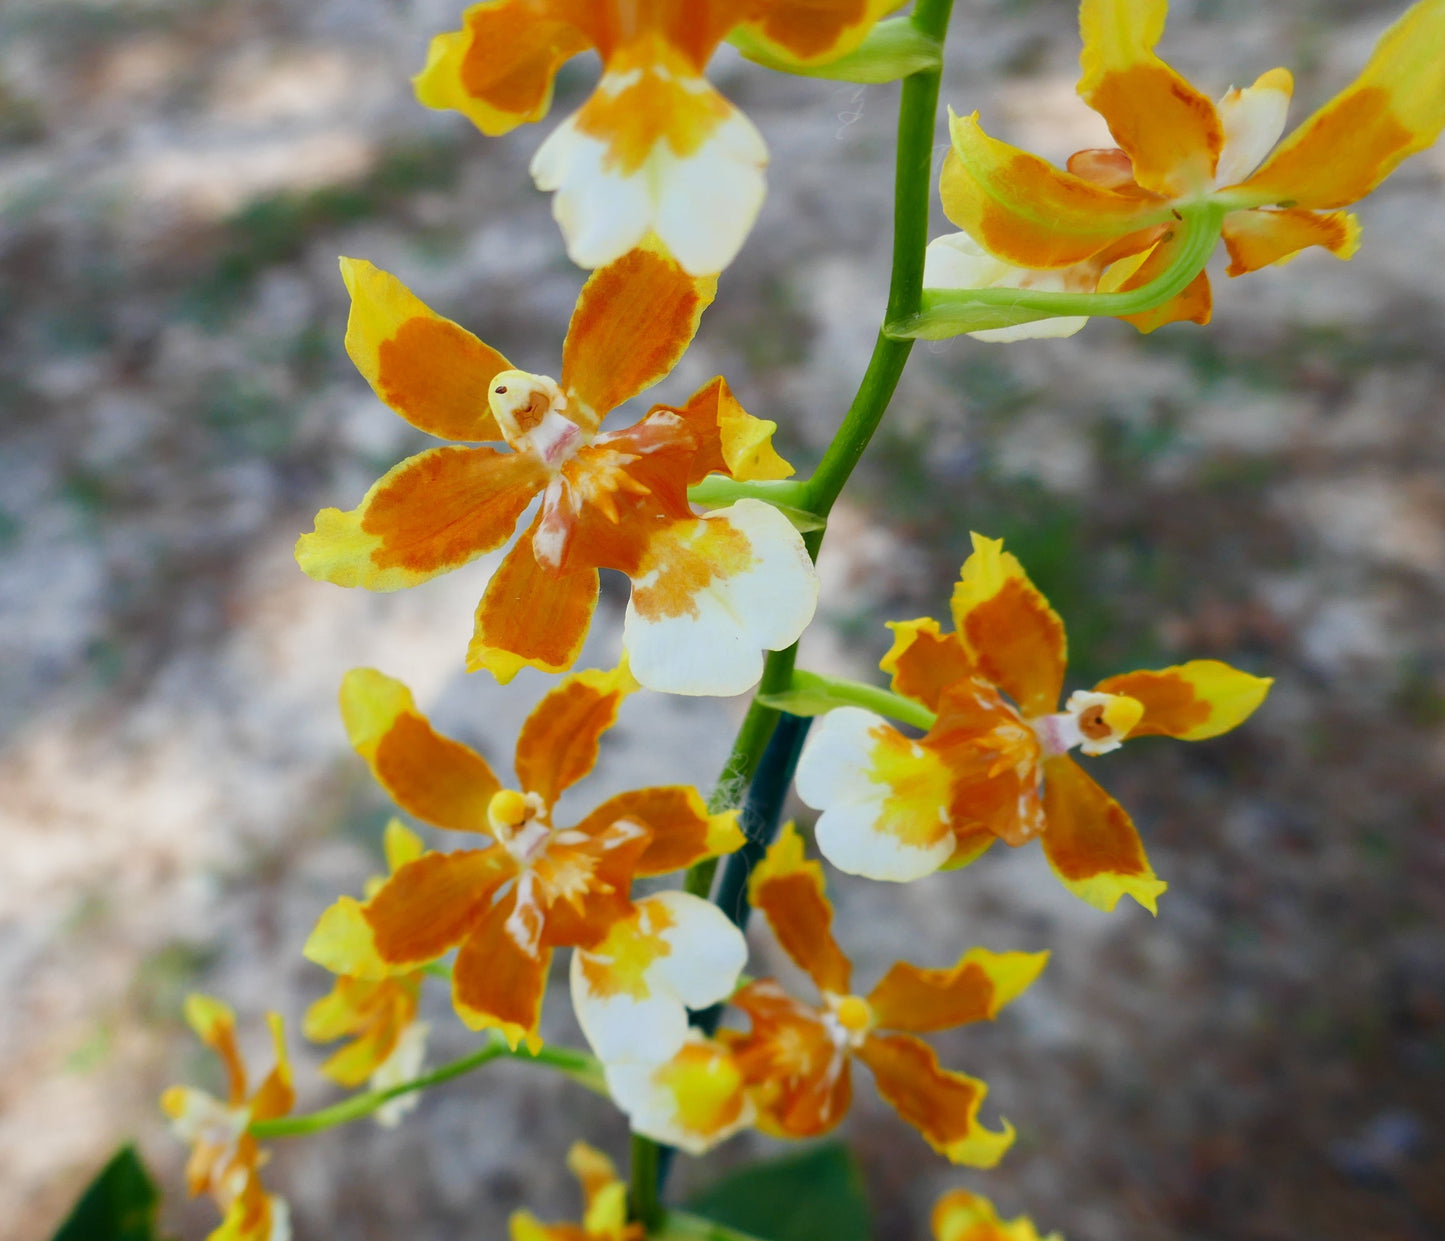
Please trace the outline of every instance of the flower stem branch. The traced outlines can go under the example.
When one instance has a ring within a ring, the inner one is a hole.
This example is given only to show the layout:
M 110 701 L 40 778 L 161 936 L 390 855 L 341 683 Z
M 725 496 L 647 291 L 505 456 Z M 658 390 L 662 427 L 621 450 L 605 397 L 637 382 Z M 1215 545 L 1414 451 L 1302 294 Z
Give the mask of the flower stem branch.
M 936 721 L 936 715 L 920 704 L 884 688 L 843 678 L 831 677 L 795 669 L 788 691 L 767 696 L 766 704 L 791 715 L 808 717 L 821 714 L 840 706 L 858 706 L 895 720 L 928 731 Z
M 354 1095 L 330 1107 L 312 1113 L 254 1122 L 248 1130 L 254 1138 L 265 1139 L 307 1135 L 363 1118 L 375 1112 L 392 1099 L 460 1077 L 496 1059 L 507 1058 L 530 1062 L 565 1073 L 590 1089 L 606 1095 L 600 1064 L 590 1054 L 566 1048 L 543 1047 L 534 1053 L 522 1048 L 513 1050 L 497 1035 L 488 1044 L 469 1054 L 409 1081 L 387 1089 Z
M 895 171 L 892 271 L 885 324 L 908 320 L 919 313 L 929 216 L 932 161 L 942 60 L 938 64 L 903 80 Z M 912 346 L 912 339 L 898 339 L 881 330 L 860 386 L 840 428 L 807 485 L 807 503 L 803 506 L 821 518 L 826 516 L 862 456 L 893 395 Z M 916 34 L 943 46 L 953 0 L 918 0 L 909 19 Z
M 999 287 L 976 289 L 929 289 L 922 292 L 919 311 L 890 318 L 883 331 L 892 339 L 942 339 L 969 332 L 1008 327 L 1055 317 L 1133 315 L 1152 310 L 1178 295 L 1197 277 L 1216 248 L 1221 232 L 1225 209 L 1212 201 L 1179 208 L 1184 234 L 1173 261 L 1164 273 L 1138 288 L 1126 292 L 1076 293 Z

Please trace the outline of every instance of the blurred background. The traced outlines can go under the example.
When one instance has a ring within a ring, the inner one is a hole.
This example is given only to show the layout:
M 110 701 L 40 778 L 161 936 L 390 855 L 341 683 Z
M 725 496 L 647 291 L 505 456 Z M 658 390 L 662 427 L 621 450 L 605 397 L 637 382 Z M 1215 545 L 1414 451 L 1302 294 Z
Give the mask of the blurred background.
M 167 1227 L 188 1240 L 215 1226 L 212 1206 L 183 1199 L 181 1146 L 166 1133 L 155 1100 L 166 1083 L 216 1076 L 178 1017 L 184 993 L 201 987 L 231 1002 L 257 1064 L 267 1062 L 262 1013 L 274 1006 L 291 1021 L 304 1110 L 334 1098 L 297 1026 L 328 980 L 299 950 L 320 909 L 376 871 L 388 804 L 344 741 L 334 695 L 346 668 L 370 663 L 407 680 L 436 721 L 507 769 L 516 727 L 547 681 L 527 672 L 506 688 L 460 673 L 471 613 L 495 558 L 394 597 L 346 591 L 304 578 L 290 548 L 320 506 L 347 506 L 422 438 L 377 402 L 345 357 L 340 253 L 370 258 L 528 369 L 553 372 L 579 283 L 525 164 L 596 79 L 590 60 L 563 70 L 552 119 L 497 141 L 416 104 L 407 85 L 433 32 L 457 25 L 452 0 L 5 0 L 0 5 L 0 1118 L 0 1236 L 41 1240 L 117 1142 L 134 1136 L 165 1182 Z M 1363 206 L 1364 249 L 1347 265 L 1319 252 L 1217 289 L 1215 323 L 1145 336 L 1103 320 L 1068 341 L 920 345 L 870 457 L 834 518 L 823 562 L 823 621 L 807 638 L 808 666 L 867 678 L 887 644 L 884 618 L 942 615 L 971 530 L 1005 536 L 1068 622 L 1076 686 L 1109 672 L 1201 655 L 1278 678 L 1264 710 L 1236 735 L 1198 745 L 1143 741 L 1095 767 L 1136 816 L 1167 892 L 1156 921 L 1127 901 L 1107 916 L 1067 896 L 1034 850 L 995 849 L 975 867 L 901 888 L 838 879 L 841 936 L 866 987 L 897 956 L 942 966 L 967 946 L 1054 951 L 1052 967 L 999 1021 L 937 1038 L 943 1060 L 992 1084 L 986 1115 L 1018 1126 L 1018 1147 L 993 1174 L 948 1168 L 862 1084 L 844 1135 L 865 1163 L 879 1241 L 922 1239 L 936 1194 L 966 1184 L 1076 1241 L 1418 1241 L 1445 1236 L 1445 459 L 1445 148 L 1411 160 Z M 805 472 L 837 423 L 870 348 L 886 290 L 895 91 L 771 75 L 724 52 L 713 78 L 760 126 L 773 152 L 770 197 L 680 370 L 651 395 L 675 402 L 719 371 Z M 624 1127 L 604 1102 L 523 1066 L 502 1064 L 434 1091 L 397 1131 L 362 1125 L 276 1145 L 269 1181 L 291 1199 L 300 1240 L 493 1241 L 520 1204 L 554 1220 L 578 1209 L 561 1154 L 575 1135 L 624 1156 Z M 1057 159 L 1107 137 L 1077 97 L 1075 10 L 1063 0 L 958 0 L 943 99 L 1004 137 Z M 1281 63 L 1297 72 L 1295 122 L 1352 76 L 1403 2 L 1203 0 L 1175 5 L 1163 52 L 1212 95 Z M 639 783 L 714 780 L 741 706 L 636 695 L 574 806 Z M 625 582 L 613 579 L 584 662 L 615 660 Z M 743 1137 L 679 1175 L 682 1190 L 779 1144 Z M 437 986 L 429 999 L 436 1063 L 472 1047 Z M 575 1040 L 560 962 L 544 1032 Z M 756 973 L 779 964 L 766 929 L 754 928 Z

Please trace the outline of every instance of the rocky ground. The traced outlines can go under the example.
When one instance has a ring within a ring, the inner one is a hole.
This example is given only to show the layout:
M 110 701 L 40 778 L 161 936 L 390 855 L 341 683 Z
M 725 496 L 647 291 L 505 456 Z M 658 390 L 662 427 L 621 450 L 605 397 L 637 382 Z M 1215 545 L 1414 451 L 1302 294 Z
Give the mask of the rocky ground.
M 296 1019 L 327 982 L 298 952 L 319 909 L 373 872 L 387 805 L 345 744 L 333 700 L 343 670 L 367 662 L 406 678 L 438 720 L 506 766 L 514 729 L 545 683 L 525 673 L 506 689 L 458 670 L 486 562 L 399 596 L 367 596 L 309 582 L 289 554 L 318 506 L 350 503 L 420 438 L 376 402 L 344 356 L 339 253 L 371 258 L 530 369 L 552 370 L 581 274 L 569 267 L 525 163 L 549 124 L 496 141 L 415 105 L 405 81 L 456 6 L 429 0 L 9 0 L 0 13 L 0 1008 L 0 1236 L 41 1240 L 110 1148 L 134 1135 L 166 1180 L 168 1226 L 199 1239 L 215 1217 L 180 1196 L 181 1153 L 154 1107 L 163 1084 L 207 1071 L 177 1016 L 184 992 L 200 986 L 233 1002 L 259 1055 L 266 1007 Z M 898 956 L 941 965 L 968 944 L 1055 951 L 1044 979 L 995 1024 L 938 1039 L 945 1060 L 986 1078 L 1021 1141 L 997 1173 L 959 1173 L 940 1163 L 864 1089 L 845 1133 L 868 1167 L 879 1241 L 923 1238 L 933 1196 L 966 1183 L 1077 1241 L 1420 1241 L 1445 1234 L 1445 626 L 1445 313 L 1445 152 L 1413 160 L 1364 206 L 1365 248 L 1348 266 L 1321 254 L 1217 288 L 1216 323 L 1140 335 L 1100 322 L 1068 341 L 920 346 L 875 449 L 833 524 L 823 564 L 826 623 L 809 636 L 808 664 L 864 675 L 885 646 L 884 618 L 942 613 L 971 529 L 1005 535 L 1069 621 L 1077 681 L 1144 662 L 1213 655 L 1277 677 L 1274 695 L 1247 730 L 1201 746 L 1145 742 L 1103 762 L 1105 781 L 1134 811 L 1169 891 L 1156 921 L 1132 906 L 1104 916 L 1067 897 L 1034 851 L 995 851 L 972 869 L 907 887 L 838 882 L 841 934 L 867 980 Z M 665 399 L 722 370 L 749 409 L 780 422 L 784 449 L 804 467 L 820 453 L 859 375 L 884 300 L 893 90 L 781 78 L 723 57 L 715 77 L 762 127 L 776 161 L 763 216 Z M 555 1219 L 576 1207 L 559 1156 L 577 1134 L 621 1154 L 624 1130 L 603 1100 L 506 1064 L 439 1090 L 397 1131 L 362 1126 L 276 1147 L 272 1179 L 294 1201 L 298 1238 L 496 1238 L 518 1204 Z M 1076 102 L 1073 9 L 1061 0 L 959 0 L 944 95 L 1003 135 L 1054 157 L 1102 141 L 1100 124 Z M 1164 51 L 1216 93 L 1279 62 L 1297 69 L 1299 115 L 1346 80 L 1399 5 L 1328 0 L 1180 2 Z M 628 704 L 588 796 L 643 782 L 714 779 L 740 707 L 639 695 Z M 615 658 L 621 598 L 613 581 L 586 660 Z M 682 1177 L 689 1184 L 775 1144 L 742 1138 Z M 437 1060 L 470 1045 L 436 994 Z M 594 69 L 583 61 L 563 73 L 556 115 L 584 96 Z M 326 1101 L 311 1049 L 302 1053 L 302 1106 Z M 575 1038 L 558 975 L 546 1032 Z M 753 936 L 764 968 L 779 956 L 764 931 Z

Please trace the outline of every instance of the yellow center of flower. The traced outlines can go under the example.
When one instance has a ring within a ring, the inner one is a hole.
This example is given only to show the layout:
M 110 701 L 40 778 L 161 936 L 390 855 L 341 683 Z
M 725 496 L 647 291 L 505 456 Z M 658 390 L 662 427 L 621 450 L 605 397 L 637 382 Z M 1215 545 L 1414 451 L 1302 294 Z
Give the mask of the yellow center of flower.
M 547 815 L 548 807 L 537 793 L 522 793 L 505 789 L 495 793 L 488 806 L 489 825 L 496 840 L 506 848 L 521 865 L 528 866 L 545 852 L 551 836 L 551 829 Z
M 823 1018 L 823 1023 L 828 1030 L 837 1048 L 856 1048 L 860 1046 L 869 1032 L 873 1029 L 876 1019 L 871 1006 L 866 999 L 855 995 L 839 995 L 832 993 L 824 993 L 828 1009 Z

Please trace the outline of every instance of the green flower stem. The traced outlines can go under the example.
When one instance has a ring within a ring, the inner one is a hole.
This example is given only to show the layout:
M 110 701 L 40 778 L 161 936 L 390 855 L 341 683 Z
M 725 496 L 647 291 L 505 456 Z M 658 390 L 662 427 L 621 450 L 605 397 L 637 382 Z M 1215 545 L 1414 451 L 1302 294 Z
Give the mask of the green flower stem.
M 632 1218 L 642 1223 L 649 1235 L 655 1235 L 659 1230 L 666 1215 L 660 1200 L 660 1162 L 662 1150 L 658 1143 L 634 1133 L 631 1139 L 631 1157 L 629 1199 L 629 1213 Z
M 884 323 L 904 320 L 919 313 L 928 226 L 933 147 L 942 58 L 904 79 L 901 94 L 895 174 L 895 225 L 890 290 Z M 824 519 L 866 448 L 890 402 L 912 347 L 911 339 L 892 339 L 881 331 L 859 387 L 840 428 L 812 477 L 806 483 L 771 484 L 790 490 L 747 493 L 781 500 L 785 504 Z M 714 814 L 739 804 L 781 714 L 763 699 L 786 692 L 792 684 L 797 645 L 768 655 L 762 677 L 708 807 Z M 692 1218 L 662 1213 L 657 1178 L 660 1154 L 656 1143 L 633 1135 L 630 1200 L 634 1214 L 655 1234 L 658 1222 Z M 908 20 L 914 34 L 942 48 L 953 0 L 918 0 Z M 705 897 L 711 893 L 718 863 L 715 858 L 690 868 L 683 885 L 688 893 Z M 815 561 L 826 529 L 820 527 L 804 532 L 804 544 Z M 723 1230 L 680 1235 L 726 1240 L 739 1236 Z M 719 488 L 710 494 L 725 499 L 738 497 Z M 719 1227 L 699 1220 L 698 1226 Z
M 937 65 L 904 79 L 901 96 L 895 171 L 892 272 L 885 324 L 909 320 L 920 312 L 930 204 L 932 159 L 942 58 Z M 912 340 L 893 338 L 881 330 L 863 379 L 840 428 L 807 485 L 807 503 L 802 507 L 825 518 L 864 452 L 893 395 L 912 346 Z M 953 0 L 917 0 L 909 21 L 916 34 L 943 46 Z
M 806 482 L 794 480 L 758 481 L 745 482 L 736 480 L 721 474 L 713 474 L 688 488 L 688 498 L 694 503 L 710 507 L 721 507 L 742 498 L 757 498 L 779 507 L 801 509 L 806 501 Z
M 903 723 L 910 724 L 927 732 L 936 723 L 936 715 L 920 704 L 884 688 L 842 678 L 831 677 L 795 669 L 788 691 L 768 696 L 766 704 L 791 715 L 808 716 L 822 714 L 839 706 L 858 706 Z
M 307 1135 L 363 1118 L 375 1112 L 394 1098 L 460 1077 L 496 1059 L 507 1058 L 529 1062 L 563 1072 L 594 1091 L 606 1094 L 600 1064 L 590 1054 L 566 1048 L 544 1047 L 533 1054 L 522 1047 L 514 1051 L 498 1036 L 476 1051 L 412 1080 L 387 1089 L 354 1095 L 330 1107 L 309 1114 L 252 1122 L 249 1133 L 258 1140 Z
M 663 1241 L 759 1241 L 750 1235 L 708 1219 L 678 1211 L 665 1211 L 658 1229 L 653 1235 Z
M 1179 208 L 1184 230 L 1183 241 L 1168 270 L 1134 291 L 1105 293 L 1076 293 L 1009 288 L 957 289 L 927 289 L 921 294 L 921 310 L 890 317 L 883 331 L 893 339 L 941 339 L 973 331 L 1006 327 L 1055 317 L 1078 316 L 1122 316 L 1142 313 L 1160 306 L 1183 291 L 1202 271 L 1220 239 L 1225 207 L 1208 201 Z

